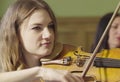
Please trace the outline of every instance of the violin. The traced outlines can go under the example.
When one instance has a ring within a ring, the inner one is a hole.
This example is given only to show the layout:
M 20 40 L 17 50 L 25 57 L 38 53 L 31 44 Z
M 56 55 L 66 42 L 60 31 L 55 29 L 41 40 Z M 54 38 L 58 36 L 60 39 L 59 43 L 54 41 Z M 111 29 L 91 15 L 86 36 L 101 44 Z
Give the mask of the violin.
M 119 82 L 120 80 L 119 75 L 120 77 L 120 68 L 119 70 L 120 66 L 120 57 L 119 52 L 120 54 L 120 49 L 118 48 L 114 48 L 116 49 L 107 50 L 103 50 L 99 53 L 97 55 L 96 59 L 94 61 L 93 66 L 90 67 L 89 72 L 88 72 L 86 77 L 85 78 L 85 82 Z M 52 68 L 62 70 L 67 70 L 80 76 L 83 71 L 84 67 L 84 64 L 88 61 L 90 56 L 91 56 L 91 53 L 84 52 L 81 48 L 78 48 L 77 50 L 66 53 L 61 59 L 57 59 L 48 61 L 43 61 L 42 64 L 43 67 Z
M 79 75 L 83 77 L 85 81 L 86 82 L 120 82 L 120 71 L 119 67 L 120 67 L 119 61 L 120 57 L 119 52 L 120 54 L 120 49 L 106 50 L 104 50 L 99 53 L 97 53 L 97 51 L 99 48 L 107 32 L 110 27 L 111 23 L 112 23 L 114 18 L 120 7 L 120 1 L 119 3 L 113 14 L 113 15 L 110 20 L 103 34 L 100 39 L 100 40 L 97 45 L 94 51 L 92 52 L 94 53 L 89 53 L 82 51 L 84 50 L 78 49 L 74 51 L 71 51 L 63 55 L 61 59 L 54 60 L 48 61 L 41 61 L 42 65 L 42 66 L 47 67 L 53 68 L 61 70 L 64 69 L 62 70 L 67 70 L 71 72 L 72 73 L 78 74 Z

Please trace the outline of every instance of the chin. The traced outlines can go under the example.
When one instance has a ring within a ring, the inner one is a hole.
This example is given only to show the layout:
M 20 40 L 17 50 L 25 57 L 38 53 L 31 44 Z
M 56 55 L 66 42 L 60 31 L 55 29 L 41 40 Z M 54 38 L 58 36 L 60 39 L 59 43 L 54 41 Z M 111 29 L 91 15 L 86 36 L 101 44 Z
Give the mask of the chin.
M 116 48 L 120 48 L 120 45 L 117 45 Z
M 114 48 L 120 48 L 120 43 L 116 43 L 115 45 L 114 43 Z
M 50 55 L 52 51 L 46 51 L 40 54 L 44 57 L 45 56 L 46 56 Z

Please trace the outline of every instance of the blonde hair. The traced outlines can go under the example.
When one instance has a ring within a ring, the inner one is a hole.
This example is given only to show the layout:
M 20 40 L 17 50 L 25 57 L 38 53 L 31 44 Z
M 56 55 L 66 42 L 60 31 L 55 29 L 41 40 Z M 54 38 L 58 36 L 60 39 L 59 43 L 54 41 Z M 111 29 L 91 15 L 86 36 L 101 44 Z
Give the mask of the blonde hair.
M 9 7 L 1 21 L 0 28 L 0 60 L 2 64 L 2 67 L 4 71 L 11 71 L 16 70 L 22 67 L 23 69 L 24 65 L 24 62 L 21 60 L 23 60 L 22 55 L 22 50 L 19 40 L 18 33 L 18 29 L 21 23 L 35 11 L 35 10 L 44 9 L 48 12 L 50 16 L 53 21 L 54 25 L 53 29 L 56 35 L 56 28 L 57 26 L 56 19 L 53 12 L 47 3 L 43 0 L 17 0 L 16 2 Z

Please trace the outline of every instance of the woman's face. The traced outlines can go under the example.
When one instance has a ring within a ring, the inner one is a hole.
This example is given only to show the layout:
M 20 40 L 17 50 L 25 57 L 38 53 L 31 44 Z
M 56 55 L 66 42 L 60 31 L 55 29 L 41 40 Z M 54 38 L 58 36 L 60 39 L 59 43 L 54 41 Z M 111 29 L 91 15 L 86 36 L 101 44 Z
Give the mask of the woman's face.
M 25 53 L 35 55 L 41 57 L 48 55 L 52 52 L 54 45 L 54 33 L 53 29 L 55 27 L 53 27 L 54 25 L 51 18 L 50 17 L 47 11 L 46 11 L 42 9 L 39 10 L 34 12 L 31 16 L 24 20 L 22 24 L 20 26 L 20 30 L 19 28 L 20 34 L 21 42 L 25 50 L 24 54 Z
M 118 47 L 119 49 L 120 45 L 120 17 L 116 17 L 113 22 L 109 31 L 109 36 L 108 43 L 110 48 L 114 48 Z

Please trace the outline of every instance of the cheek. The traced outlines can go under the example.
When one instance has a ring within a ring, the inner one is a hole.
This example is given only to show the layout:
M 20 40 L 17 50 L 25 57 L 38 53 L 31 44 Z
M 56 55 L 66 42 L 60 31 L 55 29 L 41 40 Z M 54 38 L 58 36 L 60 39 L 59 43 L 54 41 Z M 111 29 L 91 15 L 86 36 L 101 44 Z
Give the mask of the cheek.
M 35 38 L 34 38 L 31 36 L 24 36 L 23 39 L 24 44 L 26 45 L 30 45 L 31 43 L 34 44 Z
M 51 34 L 51 36 L 53 40 L 55 40 L 57 36 L 57 34 L 55 34 L 55 33 L 52 29 Z
M 55 35 L 54 31 L 51 36 L 53 38 L 50 38 L 54 41 L 56 36 Z
M 111 28 L 109 31 L 109 38 L 113 38 L 114 34 L 114 32 Z
M 34 45 L 35 47 L 35 43 L 37 42 L 35 42 L 37 38 L 35 37 L 38 37 L 33 34 L 29 33 L 24 33 L 24 35 L 22 35 L 22 41 L 23 45 L 26 50 L 32 48 Z
M 109 43 L 111 43 L 115 42 L 116 38 L 115 30 L 114 29 L 110 29 L 109 32 L 109 40 L 108 38 Z

